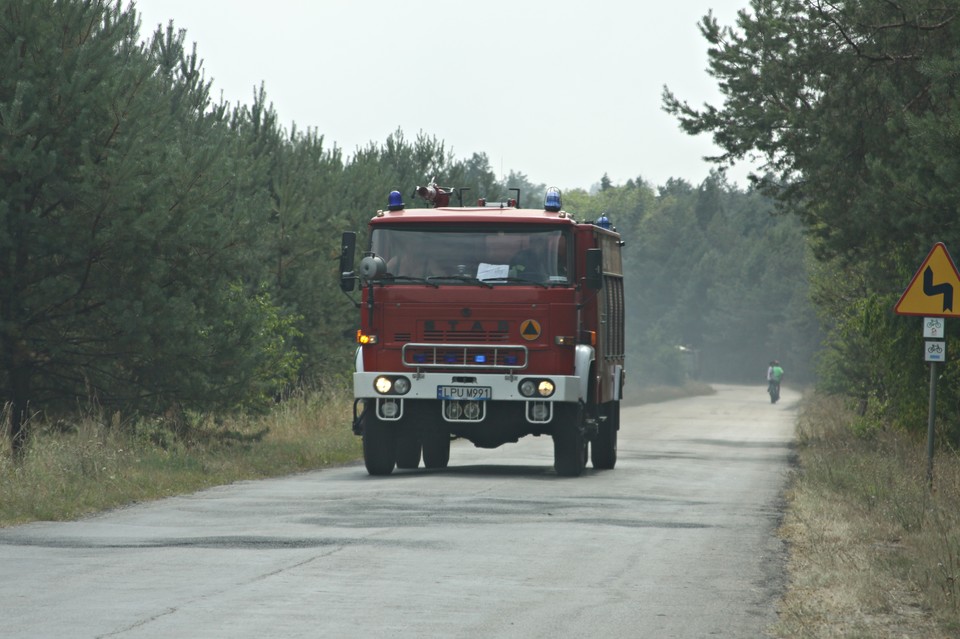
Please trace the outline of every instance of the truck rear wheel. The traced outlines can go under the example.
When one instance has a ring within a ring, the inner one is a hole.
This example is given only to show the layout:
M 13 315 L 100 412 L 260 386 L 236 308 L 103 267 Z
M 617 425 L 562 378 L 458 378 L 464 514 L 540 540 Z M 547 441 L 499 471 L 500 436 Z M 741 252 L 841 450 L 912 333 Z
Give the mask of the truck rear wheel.
M 558 404 L 555 408 L 556 413 L 554 418 L 557 422 L 553 433 L 555 469 L 558 475 L 568 477 L 576 477 L 581 475 L 586 465 L 587 451 L 587 442 L 583 430 L 583 411 L 581 406 L 577 405 Z
M 451 443 L 449 434 L 445 432 L 436 432 L 425 436 L 423 440 L 423 459 L 425 467 L 429 469 L 446 468 L 449 462 L 450 448 Z
M 419 467 L 421 456 L 421 443 L 417 433 L 411 429 L 401 430 L 397 436 L 396 453 L 396 466 L 400 469 L 415 469 Z
M 604 404 L 603 415 L 607 418 L 599 423 L 597 436 L 592 442 L 590 448 L 592 465 L 596 469 L 614 469 L 617 459 L 617 444 L 619 425 L 619 402 L 614 401 Z
M 362 441 L 363 445 L 363 452 L 365 465 L 370 475 L 382 476 L 392 474 L 397 458 L 397 436 L 394 424 L 385 423 L 368 413 L 365 417 Z

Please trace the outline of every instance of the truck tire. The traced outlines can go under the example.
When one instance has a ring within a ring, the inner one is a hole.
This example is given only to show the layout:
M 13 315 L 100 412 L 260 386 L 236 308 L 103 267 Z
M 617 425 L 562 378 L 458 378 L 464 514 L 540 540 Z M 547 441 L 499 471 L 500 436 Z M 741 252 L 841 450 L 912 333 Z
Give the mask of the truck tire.
M 364 420 L 364 426 L 362 439 L 364 462 L 369 474 L 376 476 L 384 476 L 393 473 L 397 458 L 397 438 L 394 424 L 386 423 L 374 417 L 368 413 Z
M 596 437 L 591 443 L 590 449 L 592 465 L 596 469 L 602 469 L 606 470 L 614 468 L 617 460 L 617 442 L 620 419 L 619 414 L 620 406 L 618 401 L 604 403 L 603 413 L 606 418 L 598 424 L 598 432 Z
M 587 442 L 583 430 L 583 411 L 581 405 L 565 404 L 560 404 L 555 407 L 557 421 L 553 433 L 555 470 L 559 476 L 570 477 L 580 476 L 585 468 L 587 455 Z
M 425 436 L 423 442 L 423 456 L 424 466 L 429 469 L 447 468 L 449 461 L 451 440 L 449 434 L 445 432 L 436 432 Z
M 396 453 L 396 466 L 400 469 L 415 469 L 419 467 L 421 456 L 421 443 L 417 433 L 410 429 L 399 431 L 397 436 Z

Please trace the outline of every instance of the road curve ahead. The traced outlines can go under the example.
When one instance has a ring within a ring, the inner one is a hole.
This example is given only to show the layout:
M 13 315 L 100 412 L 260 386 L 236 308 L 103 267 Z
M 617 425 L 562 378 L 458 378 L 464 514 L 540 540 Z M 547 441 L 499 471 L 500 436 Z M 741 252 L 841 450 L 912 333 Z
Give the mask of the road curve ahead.
M 759 638 L 775 619 L 775 604 L 783 586 L 784 550 L 775 535 L 791 453 L 797 395 L 786 388 L 780 403 L 771 406 L 764 387 L 718 386 L 716 395 L 623 409 L 618 465 L 614 471 L 587 470 L 581 478 L 558 478 L 553 471 L 550 438 L 530 438 L 490 451 L 458 443 L 451 450 L 451 467 L 444 471 L 399 471 L 387 478 L 372 478 L 358 465 L 273 480 L 242 483 L 120 510 L 75 522 L 34 524 L 0 530 L 0 620 L 2 637 L 234 638 L 295 637 L 555 637 Z

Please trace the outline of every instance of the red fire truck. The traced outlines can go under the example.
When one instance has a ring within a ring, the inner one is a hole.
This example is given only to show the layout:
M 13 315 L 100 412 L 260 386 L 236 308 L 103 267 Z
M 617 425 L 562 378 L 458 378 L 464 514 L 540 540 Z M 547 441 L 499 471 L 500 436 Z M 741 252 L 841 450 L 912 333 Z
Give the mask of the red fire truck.
M 388 207 L 370 220 L 368 245 L 358 266 L 355 262 L 356 232 L 343 233 L 339 284 L 348 297 L 360 284 L 360 324 L 354 381 L 353 431 L 362 438 L 365 465 L 370 475 L 388 475 L 396 468 L 411 469 L 448 467 L 451 439 L 464 438 L 479 447 L 493 448 L 531 434 L 552 436 L 556 474 L 579 477 L 589 457 L 595 469 L 612 469 L 616 464 L 620 401 L 624 382 L 624 295 L 620 237 L 605 216 L 594 222 L 578 222 L 562 209 L 559 189 L 548 189 L 542 209 L 519 209 L 516 199 L 494 203 L 479 200 L 476 206 L 450 206 L 451 195 L 461 198 L 464 191 L 429 185 L 414 192 L 428 203 L 422 208 L 406 208 L 400 191 L 390 193 Z

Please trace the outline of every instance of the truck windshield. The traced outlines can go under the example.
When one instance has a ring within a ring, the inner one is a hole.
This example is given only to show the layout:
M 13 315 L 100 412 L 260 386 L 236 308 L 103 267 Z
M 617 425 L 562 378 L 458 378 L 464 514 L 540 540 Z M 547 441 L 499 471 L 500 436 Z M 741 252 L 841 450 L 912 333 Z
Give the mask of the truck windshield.
M 397 283 L 414 283 L 424 280 L 432 283 L 469 285 L 478 283 L 499 284 L 534 283 L 544 285 L 569 285 L 568 274 L 573 269 L 567 248 L 572 240 L 566 230 L 552 228 L 530 227 L 507 230 L 475 228 L 465 229 L 408 227 L 376 227 L 371 234 L 371 250 L 386 261 L 387 272 L 383 279 L 392 279 Z

